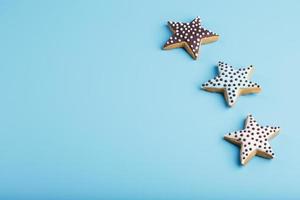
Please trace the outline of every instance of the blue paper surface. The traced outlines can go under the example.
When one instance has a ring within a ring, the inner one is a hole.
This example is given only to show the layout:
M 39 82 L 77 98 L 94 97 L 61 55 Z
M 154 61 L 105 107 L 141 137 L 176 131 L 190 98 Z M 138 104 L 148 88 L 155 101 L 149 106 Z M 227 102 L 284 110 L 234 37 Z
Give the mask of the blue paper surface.
M 0 199 L 11 199 L 182 199 L 300 199 L 300 155 L 299 107 L 300 97 L 298 90 L 300 52 L 299 1 L 203 1 L 199 0 L 183 1 L 85 1 L 81 0 L 49 1 L 0 1 L 0 45 Z M 271 160 L 255 157 L 243 168 L 239 163 L 239 148 L 223 140 L 224 134 L 243 128 L 244 119 L 251 112 L 261 125 L 281 126 L 281 133 L 270 142 L 277 157 Z M 233 108 L 227 107 L 222 95 L 201 90 L 201 84 L 216 75 L 216 63 L 222 60 L 236 67 L 245 67 L 252 64 L 255 68 L 252 80 L 260 84 L 263 90 L 258 94 L 242 96 Z M 202 46 L 200 58 L 195 61 L 182 48 L 163 52 L 162 47 L 171 34 L 167 26 L 167 20 L 188 22 L 200 15 L 204 27 L 219 34 L 220 41 Z

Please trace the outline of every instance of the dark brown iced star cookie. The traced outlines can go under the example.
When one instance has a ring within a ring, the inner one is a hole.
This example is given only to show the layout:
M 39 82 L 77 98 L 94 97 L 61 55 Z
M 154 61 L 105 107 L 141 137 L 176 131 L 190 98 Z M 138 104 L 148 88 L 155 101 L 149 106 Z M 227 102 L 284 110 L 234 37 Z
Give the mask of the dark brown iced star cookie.
M 224 93 L 225 98 L 229 106 L 233 106 L 236 102 L 239 96 L 242 95 L 252 93 L 257 93 L 261 91 L 261 87 L 256 83 L 253 82 L 249 80 L 254 69 L 252 65 L 246 68 L 235 69 L 231 66 L 225 63 L 219 61 L 218 66 L 219 75 L 203 84 L 202 87 L 205 90 L 211 92 L 220 92 Z
M 256 155 L 267 158 L 274 158 L 275 156 L 273 151 L 269 143 L 269 142 L 273 137 L 277 136 L 280 130 L 280 127 L 260 126 L 253 117 L 252 115 L 248 115 L 245 121 L 245 127 L 243 130 L 232 132 L 224 136 L 224 139 L 232 143 L 241 146 L 240 155 L 241 164 L 244 165 L 253 157 Z
M 170 28 L 173 33 L 173 34 L 166 43 L 163 48 L 164 49 L 183 48 L 181 47 L 185 48 L 188 53 L 196 60 L 199 55 L 199 53 L 200 45 L 210 43 L 215 41 L 218 40 L 219 36 L 217 34 L 205 29 L 201 27 L 201 22 L 199 17 L 196 17 L 194 20 L 189 23 L 174 22 L 170 21 L 168 23 L 169 28 Z

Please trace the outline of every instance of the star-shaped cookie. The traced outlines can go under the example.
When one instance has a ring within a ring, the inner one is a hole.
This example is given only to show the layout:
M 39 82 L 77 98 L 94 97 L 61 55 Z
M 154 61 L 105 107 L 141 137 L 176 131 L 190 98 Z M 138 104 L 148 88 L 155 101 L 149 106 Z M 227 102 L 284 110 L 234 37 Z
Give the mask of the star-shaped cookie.
M 199 55 L 199 53 L 200 45 L 210 43 L 215 41 L 218 40 L 219 36 L 217 34 L 205 29 L 201 26 L 201 21 L 199 17 L 196 17 L 194 20 L 189 23 L 185 23 L 169 21 L 168 24 L 169 27 L 173 33 L 173 34 L 166 43 L 163 48 L 164 49 L 183 48 L 181 47 L 185 48 L 188 53 L 196 60 Z
M 226 100 L 229 106 L 233 106 L 236 102 L 239 96 L 242 95 L 252 93 L 257 93 L 261 91 L 261 87 L 256 83 L 252 82 L 249 80 L 254 69 L 252 65 L 246 68 L 241 68 L 237 70 L 236 70 L 231 66 L 226 63 L 220 62 L 219 61 L 218 66 L 219 75 L 203 84 L 202 83 L 202 88 L 207 91 L 212 92 L 219 92 L 224 93 L 225 100 Z
M 264 126 L 260 126 L 253 117 L 252 115 L 248 115 L 245 121 L 245 126 L 243 130 L 232 132 L 224 136 L 224 139 L 234 144 L 241 146 L 240 154 L 241 164 L 243 165 L 247 164 L 250 159 L 256 155 L 267 158 L 274 158 L 274 153 L 269 143 L 269 139 L 270 140 L 277 135 L 280 130 L 280 127 Z

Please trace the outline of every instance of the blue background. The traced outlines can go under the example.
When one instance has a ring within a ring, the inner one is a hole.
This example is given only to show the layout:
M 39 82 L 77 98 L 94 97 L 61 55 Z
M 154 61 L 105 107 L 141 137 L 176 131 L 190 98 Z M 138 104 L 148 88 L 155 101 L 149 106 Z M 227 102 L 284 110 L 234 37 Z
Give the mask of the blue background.
M 10 1 L 1 0 L 0 5 L 1 42 L 0 49 L 0 198 L 5 199 L 199 199 L 224 199 L 233 198 L 256 199 L 291 199 L 300 197 L 300 157 L 299 106 L 300 96 L 298 92 L 300 31 L 299 24 L 300 1 L 202 1 L 198 0 L 184 1 L 58 1 Z M 249 112 L 253 114 L 262 125 L 274 125 L 282 127 L 280 135 L 270 141 L 277 157 L 271 160 L 256 157 L 245 167 L 239 166 L 239 148 L 223 140 L 223 134 L 242 128 L 245 117 Z M 227 107 L 221 94 L 209 93 L 199 89 L 202 83 L 216 75 L 216 64 L 220 60 L 241 68 L 253 64 L 256 68 L 252 80 L 260 84 L 264 90 L 259 94 L 242 96 L 233 108 Z M 202 47 L 201 58 L 195 61 L 182 49 L 164 51 L 160 49 L 171 34 L 166 24 L 168 20 L 188 22 L 198 15 L 202 17 L 204 27 L 220 34 L 220 40 Z

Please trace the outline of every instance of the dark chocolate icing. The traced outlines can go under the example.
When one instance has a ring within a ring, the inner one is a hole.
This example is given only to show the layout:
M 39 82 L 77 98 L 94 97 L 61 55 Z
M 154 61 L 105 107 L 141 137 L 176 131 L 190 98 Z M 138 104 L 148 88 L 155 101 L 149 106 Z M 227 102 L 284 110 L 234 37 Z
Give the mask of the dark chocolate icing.
M 168 24 L 173 33 L 173 34 L 169 39 L 164 46 L 164 49 L 167 49 L 176 48 L 177 44 L 179 45 L 184 43 L 185 44 L 181 47 L 189 48 L 190 52 L 194 58 L 197 58 L 199 54 L 199 49 L 201 44 L 204 39 L 212 37 L 218 37 L 218 35 L 212 32 L 201 27 L 201 22 L 199 16 L 189 23 L 187 23 L 175 22 L 169 21 Z

